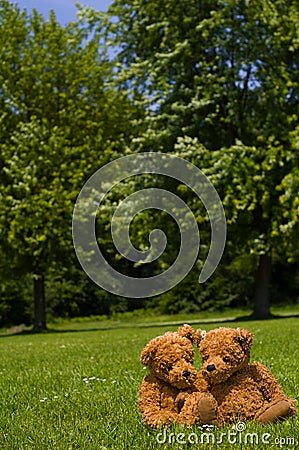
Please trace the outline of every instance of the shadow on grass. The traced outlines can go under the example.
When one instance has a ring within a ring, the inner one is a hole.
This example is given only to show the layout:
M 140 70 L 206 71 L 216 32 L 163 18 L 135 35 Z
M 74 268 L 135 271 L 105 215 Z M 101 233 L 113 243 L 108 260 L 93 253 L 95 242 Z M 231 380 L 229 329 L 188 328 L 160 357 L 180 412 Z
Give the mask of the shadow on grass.
M 121 329 L 132 329 L 157 328 L 183 325 L 186 321 L 180 320 L 178 321 L 155 322 L 145 323 L 118 323 L 101 325 L 91 328 L 76 328 L 54 329 L 48 328 L 47 330 L 17 329 L 20 327 L 15 327 L 16 331 L 11 330 L 7 330 L 6 333 L 0 333 L 0 338 L 5 337 L 31 335 L 56 334 L 65 333 L 91 332 L 98 331 L 105 331 Z M 264 321 L 277 320 L 289 318 L 299 318 L 299 313 L 286 313 L 284 314 L 274 314 L 264 317 L 259 317 L 252 314 L 251 315 L 232 317 L 217 318 L 201 319 L 200 318 L 187 321 L 189 325 L 211 324 L 220 325 L 224 323 L 232 323 L 256 321 Z

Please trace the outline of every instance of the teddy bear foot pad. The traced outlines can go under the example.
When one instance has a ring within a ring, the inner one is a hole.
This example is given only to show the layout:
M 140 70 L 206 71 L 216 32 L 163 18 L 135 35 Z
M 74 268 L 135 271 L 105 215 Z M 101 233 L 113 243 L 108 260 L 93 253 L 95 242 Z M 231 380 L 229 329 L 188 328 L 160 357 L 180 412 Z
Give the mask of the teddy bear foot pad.
M 285 400 L 282 400 L 277 403 L 271 406 L 269 406 L 269 408 L 256 418 L 257 421 L 261 423 L 268 423 L 273 422 L 280 419 L 287 418 L 290 414 L 290 406 L 289 402 Z

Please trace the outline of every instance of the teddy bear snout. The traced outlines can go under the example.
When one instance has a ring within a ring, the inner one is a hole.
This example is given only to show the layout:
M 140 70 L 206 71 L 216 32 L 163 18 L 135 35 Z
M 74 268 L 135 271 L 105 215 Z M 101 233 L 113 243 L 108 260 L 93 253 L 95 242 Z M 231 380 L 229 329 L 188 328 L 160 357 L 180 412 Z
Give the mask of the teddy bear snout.
M 209 364 L 206 368 L 206 369 L 208 372 L 212 372 L 212 371 L 216 370 L 216 366 L 213 364 Z
M 185 378 L 189 378 L 191 374 L 192 373 L 188 370 L 184 370 L 182 374 Z

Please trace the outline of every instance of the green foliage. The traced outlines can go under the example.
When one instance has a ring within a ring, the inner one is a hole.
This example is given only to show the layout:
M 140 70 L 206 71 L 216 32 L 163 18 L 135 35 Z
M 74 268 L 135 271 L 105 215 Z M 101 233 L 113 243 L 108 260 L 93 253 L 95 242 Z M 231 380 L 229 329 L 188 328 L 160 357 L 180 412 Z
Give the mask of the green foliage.
M 28 288 L 21 285 L 34 277 L 46 275 L 46 289 L 50 301 L 48 312 L 51 316 L 101 315 L 121 312 L 151 305 L 164 312 L 211 310 L 237 304 L 252 305 L 257 271 L 264 255 L 271 259 L 274 274 L 279 273 L 270 286 L 269 278 L 263 280 L 277 302 L 282 295 L 287 301 L 298 298 L 297 280 L 299 189 L 298 133 L 299 61 L 298 9 L 296 1 L 218 0 L 207 2 L 172 0 L 150 2 L 145 0 L 115 0 L 107 15 L 79 6 L 79 20 L 62 28 L 52 11 L 48 22 L 35 12 L 29 16 L 7 0 L 0 0 L 0 246 L 1 287 L 0 313 L 2 320 L 10 320 L 13 299 L 20 299 L 20 320 L 28 318 Z M 197 265 L 187 278 L 171 292 L 148 302 L 117 298 L 99 290 L 77 271 L 72 246 L 71 221 L 74 202 L 85 181 L 96 169 L 119 156 L 138 151 L 159 151 L 176 154 L 192 162 L 207 174 L 221 196 L 228 221 L 228 241 L 221 265 L 210 281 L 201 286 L 196 282 L 207 253 L 210 234 L 208 219 L 203 206 L 186 187 L 164 178 L 128 179 L 110 193 L 98 217 L 99 243 L 110 263 L 129 276 L 151 276 L 167 269 L 175 259 L 179 245 L 178 231 L 175 223 L 164 214 L 145 211 L 134 218 L 130 230 L 133 244 L 140 249 L 147 249 L 150 230 L 159 227 L 166 231 L 168 238 L 167 252 L 153 264 L 130 263 L 116 251 L 110 236 L 110 222 L 117 203 L 135 190 L 153 185 L 169 190 L 182 197 L 193 211 L 200 229 L 201 247 Z
M 187 5 L 182 1 L 168 0 L 153 3 L 139 0 L 129 4 L 122 0 L 116 0 L 110 10 L 112 21 L 110 28 L 111 43 L 120 46 L 119 59 L 120 80 L 127 80 L 127 85 L 139 102 L 141 97 L 148 109 L 146 138 L 139 144 L 148 149 L 171 150 L 178 136 L 198 137 L 200 142 L 209 148 L 219 148 L 232 145 L 237 138 L 247 145 L 255 145 L 259 139 L 266 140 L 271 136 L 282 136 L 297 123 L 298 85 L 298 11 L 296 2 L 260 1 L 248 1 L 231 0 L 227 2 L 217 1 L 202 3 L 192 0 Z
M 176 148 L 179 154 L 189 159 L 203 169 L 220 194 L 225 210 L 229 229 L 234 236 L 234 242 L 245 247 L 246 251 L 256 255 L 264 254 L 273 249 L 274 258 L 285 258 L 291 254 L 295 256 L 298 249 L 293 246 L 298 234 L 298 222 L 297 169 L 299 161 L 298 142 L 293 139 L 293 131 L 289 136 L 289 142 L 283 146 L 277 142 L 270 142 L 262 148 L 246 146 L 239 141 L 228 149 L 224 148 L 211 152 L 206 149 L 195 139 L 186 138 L 180 140 Z
M 252 289 L 248 290 L 255 299 L 255 307 L 258 308 L 262 303 L 259 294 L 268 304 L 267 293 L 260 285 L 258 275 L 255 284 L 252 276 L 265 269 L 261 266 L 265 254 L 272 263 L 282 266 L 294 262 L 298 253 L 298 218 L 299 214 L 298 201 L 297 169 L 298 165 L 298 141 L 294 138 L 297 134 L 297 130 L 284 136 L 284 144 L 275 141 L 271 138 L 261 146 L 255 146 L 249 147 L 238 141 L 229 148 L 223 148 L 219 150 L 209 151 L 200 144 L 197 139 L 180 139 L 176 147 L 179 155 L 189 159 L 199 167 L 204 168 L 205 172 L 220 194 L 226 213 L 228 228 L 228 241 L 222 265 L 217 276 L 221 279 L 222 273 L 227 272 L 230 286 L 228 290 L 236 288 L 236 298 L 243 298 L 243 302 L 247 303 L 248 289 L 246 288 L 250 279 L 256 293 Z M 286 280 L 286 275 L 281 272 L 280 278 L 272 280 L 272 295 L 277 299 L 277 293 Z M 263 273 L 261 283 L 270 290 L 270 278 Z M 240 255 L 244 263 L 241 271 L 237 270 Z M 236 285 L 230 283 L 237 275 L 242 281 Z M 287 302 L 292 296 L 286 296 Z
M 125 139 L 130 135 L 129 118 L 134 114 L 129 99 L 112 87 L 113 65 L 107 61 L 105 49 L 95 38 L 88 34 L 88 26 L 83 22 L 72 22 L 64 28 L 58 23 L 52 11 L 48 22 L 35 12 L 30 17 L 6 0 L 0 2 L 0 20 L 1 24 L 0 39 L 0 76 L 1 92 L 0 133 L 1 137 L 0 152 L 1 187 L 0 202 L 0 254 L 10 254 L 9 258 L 4 258 L 2 278 L 10 276 L 9 271 L 40 276 L 49 273 L 50 269 L 57 272 L 70 268 L 74 264 L 71 228 L 72 214 L 75 200 L 86 180 L 97 168 L 114 158 L 122 149 Z
M 29 277 L 21 277 L 21 279 L 16 276 L 14 278 L 12 274 L 6 279 L 1 279 L 0 294 L 0 326 L 9 326 L 21 324 L 30 325 L 32 318 L 32 290 L 30 281 L 31 281 Z
M 244 296 L 247 281 L 254 284 L 252 275 L 257 271 L 256 298 L 267 297 L 265 286 L 270 286 L 263 255 L 267 255 L 273 263 L 290 263 L 295 260 L 298 248 L 294 246 L 298 239 L 298 132 L 297 128 L 299 87 L 297 74 L 299 66 L 298 11 L 297 2 L 263 1 L 216 1 L 204 3 L 168 0 L 154 3 L 138 0 L 129 4 L 121 0 L 116 0 L 110 9 L 110 43 L 118 46 L 119 79 L 136 101 L 144 104 L 147 109 L 144 132 L 134 143 L 137 149 L 173 152 L 193 162 L 208 175 L 218 191 L 223 201 L 229 226 L 228 243 L 225 258 L 226 268 L 218 271 L 219 285 L 223 282 L 222 273 L 229 272 L 229 267 L 235 267 L 240 254 L 248 257 L 237 292 L 226 295 L 227 299 Z M 201 205 L 192 202 L 204 235 L 208 236 Z M 200 287 L 197 291 L 192 293 L 193 298 L 200 297 Z M 182 285 L 182 290 L 189 298 L 189 290 Z M 190 195 L 181 191 L 192 204 Z M 233 278 L 238 278 L 238 272 L 234 272 Z
M 7 32 L 11 32 L 8 23 L 3 24 L 2 33 L 6 35 L 6 46 L 2 46 L 2 64 L 10 70 L 0 74 L 5 88 L 3 95 L 7 110 L 2 113 L 3 123 L 8 112 L 15 117 L 15 124 L 6 140 L 1 143 L 2 170 L 4 175 L 2 179 L 1 216 L 2 233 L 18 258 L 25 257 L 28 271 L 45 270 L 49 265 L 49 260 L 58 261 L 71 250 L 71 216 L 75 199 L 86 178 L 95 169 L 112 157 L 113 147 L 111 139 L 116 140 L 114 121 L 118 126 L 117 136 L 122 132 L 119 122 L 124 112 L 119 102 L 117 110 L 113 110 L 116 94 L 105 86 L 108 70 L 97 54 L 99 50 L 96 42 L 90 41 L 84 45 L 85 37 L 78 24 L 71 24 L 63 29 L 52 14 L 48 23 L 35 13 L 30 18 L 20 15 L 11 6 L 11 15 L 16 16 L 22 26 L 29 25 L 20 42 L 8 39 Z M 15 71 L 15 64 L 19 65 L 19 70 Z

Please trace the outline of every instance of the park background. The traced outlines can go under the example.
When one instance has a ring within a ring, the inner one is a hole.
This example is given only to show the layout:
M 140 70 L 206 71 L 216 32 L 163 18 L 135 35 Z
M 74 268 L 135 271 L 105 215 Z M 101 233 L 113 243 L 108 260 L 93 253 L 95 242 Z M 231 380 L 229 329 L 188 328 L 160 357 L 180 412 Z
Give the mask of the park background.
M 298 239 L 299 184 L 298 73 L 299 55 L 298 6 L 296 1 L 207 1 L 114 1 L 107 10 L 107 2 L 98 2 L 98 8 L 77 6 L 77 18 L 58 20 L 54 10 L 47 16 L 29 8 L 27 12 L 7 0 L 0 0 L 1 31 L 0 150 L 0 327 L 19 325 L 41 329 L 58 320 L 91 317 L 104 320 L 122 315 L 143 316 L 214 313 L 236 308 L 260 318 L 268 317 L 278 307 L 293 312 L 297 310 L 299 293 Z M 223 203 L 228 225 L 227 244 L 221 261 L 214 275 L 203 285 L 198 284 L 198 275 L 209 249 L 210 231 L 207 214 L 200 202 L 186 186 L 168 178 L 131 177 L 111 192 L 97 219 L 99 246 L 110 264 L 127 276 L 151 276 L 166 270 L 176 258 L 180 241 L 176 223 L 164 213 L 144 210 L 131 224 L 131 240 L 137 248 L 147 249 L 150 230 L 162 228 L 168 236 L 167 250 L 154 264 L 132 264 L 116 251 L 110 235 L 110 221 L 117 204 L 129 194 L 142 187 L 159 186 L 178 194 L 193 211 L 200 229 L 201 245 L 198 261 L 188 276 L 172 290 L 156 297 L 144 299 L 123 298 L 107 293 L 89 280 L 77 261 L 72 242 L 72 213 L 77 196 L 87 179 L 99 168 L 120 156 L 146 151 L 163 152 L 179 156 L 193 163 L 207 175 L 217 190 Z
M 74 1 L 0 0 L 0 391 L 0 448 L 6 450 L 143 450 L 199 448 L 175 441 L 158 444 L 156 431 L 144 427 L 138 409 L 139 386 L 146 372 L 139 360 L 140 351 L 149 340 L 188 322 L 195 328 L 208 330 L 220 326 L 243 327 L 255 333 L 251 358 L 266 365 L 282 385 L 286 394 L 298 401 L 298 317 L 299 271 L 298 261 L 299 153 L 298 113 L 299 15 L 297 1 L 257 0 L 198 1 L 173 0 L 89 1 L 95 9 L 79 7 L 76 19 Z M 213 276 L 201 286 L 197 280 L 209 248 L 210 228 L 206 212 L 197 198 L 187 187 L 167 178 L 131 177 L 110 193 L 97 220 L 99 244 L 107 259 L 116 269 L 130 276 L 151 276 L 168 269 L 176 257 L 180 242 L 176 223 L 164 214 L 152 211 L 137 215 L 131 226 L 132 241 L 139 249 L 147 249 L 150 230 L 161 227 L 168 236 L 167 251 L 153 264 L 132 264 L 116 252 L 110 234 L 110 221 L 117 204 L 131 193 L 143 187 L 162 187 L 178 195 L 189 205 L 199 225 L 201 244 L 198 261 L 186 279 L 161 296 L 144 299 L 132 299 L 113 296 L 92 283 L 77 262 L 72 242 L 72 213 L 77 196 L 89 176 L 99 168 L 121 156 L 147 151 L 162 152 L 179 156 L 193 163 L 207 175 L 217 190 L 224 205 L 228 226 L 227 243 L 223 257 Z M 239 434 L 235 443 L 223 440 L 220 449 L 242 449 L 297 448 L 299 433 L 298 415 L 281 423 L 262 426 L 252 422 L 245 425 L 254 440 L 245 442 L 246 434 Z M 202 435 L 199 426 L 189 429 L 173 426 L 171 432 Z M 234 426 L 213 431 L 216 440 L 223 432 L 235 432 Z M 203 442 L 201 449 L 215 448 L 212 442 Z M 195 367 L 200 368 L 201 360 L 196 353 Z M 266 432 L 268 444 L 261 441 Z

